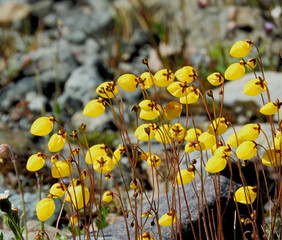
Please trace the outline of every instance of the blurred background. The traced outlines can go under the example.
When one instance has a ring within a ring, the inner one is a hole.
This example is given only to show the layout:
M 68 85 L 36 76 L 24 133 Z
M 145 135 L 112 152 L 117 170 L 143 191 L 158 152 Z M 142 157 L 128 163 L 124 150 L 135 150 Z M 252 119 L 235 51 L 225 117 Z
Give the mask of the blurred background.
M 5 143 L 9 144 L 17 155 L 21 179 L 25 188 L 31 195 L 36 189 L 34 175 L 24 170 L 28 157 L 39 149 L 47 152 L 48 138 L 32 136 L 29 132 L 32 122 L 40 116 L 48 116 L 52 114 L 64 125 L 68 132 L 79 128 L 81 123 L 87 123 L 88 136 L 90 144 L 105 142 L 113 145 L 118 137 L 113 119 L 109 112 L 96 119 L 83 118 L 82 111 L 87 102 L 97 97 L 95 90 L 98 85 L 104 81 L 116 80 L 121 74 L 131 73 L 137 76 L 147 70 L 140 60 L 147 57 L 151 68 L 154 73 L 162 68 L 168 68 L 174 71 L 185 65 L 192 65 L 203 80 L 214 71 L 224 72 L 227 66 L 237 60 L 229 56 L 229 48 L 235 41 L 249 39 L 257 45 L 261 52 L 265 70 L 270 71 L 281 72 L 282 68 L 281 54 L 282 50 L 282 17 L 281 0 L 107 0 L 0 0 L 0 144 Z M 0 193 L 6 189 L 17 190 L 17 183 L 13 166 L 9 160 L 2 159 L 0 163 Z M 140 92 L 123 95 L 126 104 L 130 107 L 137 103 L 141 96 Z M 244 121 L 256 120 L 256 110 L 246 114 Z M 203 107 L 196 105 L 195 110 L 198 115 L 205 114 Z M 126 120 L 130 128 L 131 120 L 130 113 L 126 113 Z M 46 182 L 51 181 L 50 173 L 46 172 L 44 178 Z M 229 110 L 234 114 L 232 105 Z M 162 97 L 166 100 L 165 92 Z M 245 111 L 241 109 L 239 114 Z

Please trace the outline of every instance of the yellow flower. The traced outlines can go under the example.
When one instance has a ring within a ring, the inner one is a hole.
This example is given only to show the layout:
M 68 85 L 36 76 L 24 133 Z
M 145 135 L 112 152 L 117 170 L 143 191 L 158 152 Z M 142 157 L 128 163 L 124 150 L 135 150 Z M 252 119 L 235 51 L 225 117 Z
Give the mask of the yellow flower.
M 244 64 L 241 60 L 240 63 L 234 63 L 230 65 L 227 69 L 224 74 L 225 79 L 230 80 L 236 80 L 244 76 L 245 72 L 245 69 Z
M 69 219 L 69 223 L 72 227 L 74 225 L 78 222 L 78 218 L 77 215 L 73 215 L 75 216 L 71 216 Z
M 103 202 L 111 202 L 113 199 L 113 192 L 109 191 L 106 191 L 103 195 Z
M 213 173 L 217 173 L 221 171 L 226 167 L 227 163 L 226 157 L 222 156 L 215 155 L 208 159 L 208 160 L 206 164 L 206 168 L 205 168 L 207 172 Z
M 178 171 L 177 178 L 177 184 L 179 185 L 183 184 L 181 182 L 181 178 L 184 185 L 185 184 L 189 183 L 194 179 L 195 175 L 194 171 L 191 171 L 187 169 L 183 169 L 181 170 L 180 171 L 180 175 Z
M 159 167 L 161 163 L 161 159 L 156 155 L 151 155 L 147 160 L 147 162 L 149 166 L 154 168 Z
M 183 97 L 190 93 L 191 91 L 189 84 L 185 82 L 184 83 L 182 82 L 174 82 L 170 84 L 167 88 L 168 92 L 175 97 L 179 97 L 177 98 Z
M 93 145 L 89 150 L 90 151 L 87 151 L 85 159 L 87 164 L 93 164 L 96 158 L 102 156 L 107 156 L 107 150 L 105 144 L 95 144 L 97 145 Z
M 138 85 L 137 82 L 137 77 L 132 74 L 125 74 L 121 76 L 120 76 L 117 81 L 118 85 L 124 90 L 128 92 L 131 92 L 136 91 Z
M 262 164 L 266 165 L 264 166 L 273 167 L 280 166 L 281 164 L 282 159 L 281 156 L 281 151 L 279 150 L 269 149 L 271 150 L 266 150 L 261 160 L 262 160 Z
M 254 202 L 256 198 L 257 194 L 257 192 L 256 187 L 248 186 L 246 187 L 241 187 L 235 192 L 234 201 L 244 204 L 249 204 Z
M 168 103 L 167 103 L 163 110 L 164 117 L 168 120 L 175 119 L 173 118 L 177 118 L 181 115 L 182 109 L 182 104 L 176 101 L 172 101 Z
M 105 112 L 105 109 L 104 100 L 101 99 L 101 97 L 98 101 L 97 99 L 91 101 L 87 103 L 83 111 L 83 115 L 89 117 L 97 117 L 101 115 Z
M 228 126 L 227 124 L 228 124 L 227 120 L 223 117 L 221 118 L 216 118 L 213 122 L 209 124 L 207 131 L 209 133 L 213 135 L 218 134 L 216 135 L 221 135 L 227 130 Z
M 81 185 L 73 186 L 72 184 L 69 188 L 68 186 L 68 190 L 66 194 L 66 201 L 71 202 L 73 207 L 76 209 L 80 209 L 84 207 L 89 202 L 90 196 L 89 190 Z
M 154 130 L 152 125 L 150 124 L 143 124 L 139 126 L 135 131 L 135 136 L 138 140 L 143 141 L 147 141 L 152 139 L 153 138 L 154 138 L 156 130 Z
M 159 221 L 159 225 L 164 226 L 169 226 L 173 225 L 176 221 L 176 217 L 175 213 L 170 212 L 165 214 L 159 219 L 158 223 Z
M 119 143 L 119 147 L 115 150 L 113 154 L 113 158 L 112 159 L 114 164 L 117 164 L 121 158 L 121 155 L 124 151 L 124 147 L 120 144 Z
M 231 148 L 228 146 L 221 146 L 217 148 L 214 153 L 214 156 L 221 156 L 223 155 L 230 156 L 232 152 Z
M 139 105 L 141 109 L 140 114 L 140 118 L 142 119 L 149 120 L 153 120 L 159 116 L 160 114 L 160 110 L 161 108 L 159 104 L 158 105 L 156 101 L 146 100 L 144 100 L 140 102 Z
M 276 104 L 272 102 L 268 102 L 270 103 L 266 103 L 263 107 L 260 108 L 260 112 L 265 115 L 272 115 L 278 112 L 278 108 Z
M 171 141 L 171 139 L 169 135 L 169 128 L 170 128 L 168 124 L 164 124 L 164 125 L 159 127 L 156 131 L 155 136 L 156 141 L 163 143 L 170 143 Z
M 281 149 L 282 139 L 281 130 L 279 129 L 276 134 L 275 138 L 274 139 L 274 146 L 276 150 L 280 150 Z
M 197 87 L 193 86 L 190 87 L 191 91 L 185 96 L 180 98 L 180 103 L 185 104 L 192 104 L 194 103 L 199 99 L 200 91 Z
M 138 240 L 154 240 L 153 237 L 148 233 L 150 232 L 146 232 L 141 236 L 139 236 Z
M 242 58 L 248 55 L 250 52 L 252 45 L 251 47 L 251 42 L 248 40 L 244 41 L 238 41 L 232 46 L 230 51 L 230 55 L 237 58 Z
M 203 133 L 203 131 L 197 128 L 190 128 L 192 129 L 188 129 L 186 132 L 185 140 L 188 141 L 186 142 L 192 141 L 198 137 Z
M 109 172 L 113 170 L 115 165 L 110 157 L 106 156 L 100 156 L 96 158 L 93 165 L 94 169 L 95 170 L 100 173 L 105 173 Z
M 175 140 L 179 140 L 184 139 L 186 133 L 186 129 L 184 128 L 182 124 L 178 123 L 176 123 L 172 125 L 169 130 L 170 137 Z
M 189 66 L 184 66 L 184 67 L 180 69 L 175 72 L 175 76 L 179 81 L 189 83 L 193 82 L 198 76 L 197 73 L 193 67 Z
M 244 91 L 243 89 L 244 94 L 248 95 L 249 96 L 256 96 L 264 92 L 267 88 L 267 83 L 266 81 L 259 78 L 260 79 L 253 79 L 247 82 L 245 86 L 244 87 Z
M 140 85 L 141 89 L 146 89 L 150 88 L 153 84 L 153 80 L 155 83 L 156 81 L 153 75 L 148 72 L 144 72 L 144 74 L 143 72 L 138 80 L 138 84 Z
M 154 76 L 155 80 L 155 84 L 160 87 L 166 87 L 172 83 L 175 77 L 172 71 L 171 71 L 167 69 L 161 69 L 163 70 L 159 70 Z
M 55 162 L 53 166 L 52 165 L 51 173 L 53 178 L 61 178 L 69 176 L 71 171 L 72 171 L 72 164 L 65 160 L 63 160 Z
M 252 58 L 247 61 L 247 65 L 245 65 L 249 68 L 254 69 L 256 67 L 257 63 L 257 62 L 256 58 Z
M 236 134 L 234 133 L 232 134 L 227 138 L 226 143 L 227 144 L 231 147 L 238 147 L 243 141 L 240 139 L 239 138 L 238 134 L 236 139 Z M 238 140 L 238 144 L 237 142 Z
M 105 82 L 99 85 L 96 90 L 97 94 L 99 94 L 101 97 L 106 98 L 113 98 L 119 91 L 118 87 L 114 81 L 109 81 L 111 82 Z
M 54 201 L 52 198 L 45 198 L 41 200 L 40 200 L 37 205 L 36 207 L 36 211 L 38 219 L 41 221 L 45 221 L 49 219 L 53 214 L 55 210 L 55 206 Z
M 191 143 L 193 142 L 188 142 L 185 146 L 185 153 L 191 153 L 195 151 L 195 144 Z
M 30 130 L 31 134 L 38 136 L 43 136 L 48 134 L 52 131 L 53 127 L 54 117 L 52 116 L 48 117 L 50 118 L 46 117 L 41 117 L 34 121 L 32 125 Z
M 65 130 L 61 130 L 57 133 L 53 134 L 48 143 L 48 148 L 50 152 L 57 152 L 64 148 L 65 143 L 65 139 L 67 134 L 66 134 Z
M 252 141 L 256 140 L 259 136 L 261 131 L 260 125 L 258 124 L 248 124 L 241 128 L 237 135 L 241 142 L 242 141 Z
M 56 183 L 52 185 L 50 189 L 50 193 L 51 193 L 53 198 L 62 198 L 64 195 L 66 191 L 66 186 L 64 184 L 60 183 Z
M 209 132 L 204 132 L 199 136 L 198 140 L 199 142 L 200 143 L 196 145 L 196 150 L 199 151 L 203 150 L 207 150 L 211 148 L 212 148 L 213 145 L 216 144 L 216 140 L 215 136 L 208 133 Z
M 38 154 L 34 154 L 30 156 L 27 162 L 27 163 L 26 167 L 28 171 L 32 171 L 32 172 L 40 170 L 44 165 L 45 163 L 45 158 L 41 152 L 36 153 Z
M 255 156 L 257 152 L 257 144 L 252 141 L 246 141 L 242 143 L 241 143 L 238 147 L 236 151 L 237 157 L 242 160 L 246 160 L 251 158 Z
M 211 84 L 214 86 L 217 86 L 222 84 L 224 80 L 224 78 L 222 74 L 218 72 L 215 72 L 211 74 L 207 77 L 207 79 L 210 83 Z

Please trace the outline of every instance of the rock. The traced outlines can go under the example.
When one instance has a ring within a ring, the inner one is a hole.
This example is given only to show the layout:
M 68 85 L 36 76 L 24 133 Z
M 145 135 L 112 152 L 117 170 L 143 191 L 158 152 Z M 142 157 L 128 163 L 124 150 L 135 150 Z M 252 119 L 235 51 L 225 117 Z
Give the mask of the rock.
M 32 9 L 30 6 L 30 5 L 22 3 L 17 3 L 9 2 L 11 3 L 6 3 L 2 5 L 0 5 L 0 25 L 5 25 L 10 24 L 16 21 L 22 21 L 26 18 L 28 17 L 32 10 Z
M 79 44 L 83 44 L 86 40 L 86 36 L 84 32 L 80 31 L 74 31 L 72 32 L 68 35 L 66 37 L 67 40 L 72 43 Z
M 48 100 L 45 96 L 38 95 L 34 92 L 29 92 L 26 97 L 27 101 L 29 102 L 28 107 L 30 110 L 31 111 L 37 113 L 41 113 L 46 104 L 47 104 Z
M 32 14 L 36 16 L 40 19 L 41 19 L 47 15 L 51 10 L 52 9 L 53 1 L 51 0 L 40 0 L 42 1 L 37 1 L 33 4 L 31 5 L 32 9 Z

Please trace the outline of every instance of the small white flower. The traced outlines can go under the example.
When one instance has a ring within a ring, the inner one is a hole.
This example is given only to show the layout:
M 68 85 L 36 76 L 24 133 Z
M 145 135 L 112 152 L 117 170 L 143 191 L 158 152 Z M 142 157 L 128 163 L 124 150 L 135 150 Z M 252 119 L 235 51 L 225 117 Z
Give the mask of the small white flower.
M 5 190 L 4 193 L 0 193 L 0 200 L 8 199 L 9 195 L 9 190 Z

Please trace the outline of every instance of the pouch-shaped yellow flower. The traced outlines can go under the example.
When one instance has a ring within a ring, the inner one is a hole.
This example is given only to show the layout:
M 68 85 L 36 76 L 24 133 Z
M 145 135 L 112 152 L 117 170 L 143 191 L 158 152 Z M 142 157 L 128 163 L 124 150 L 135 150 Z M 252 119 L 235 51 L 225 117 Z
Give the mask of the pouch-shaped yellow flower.
M 43 136 L 48 134 L 52 131 L 53 127 L 54 117 L 52 116 L 48 117 L 50 118 L 46 117 L 41 117 L 35 120 L 32 125 L 30 130 L 31 134 L 38 136 Z
M 41 221 L 45 221 L 49 219 L 53 214 L 55 210 L 55 206 L 54 201 L 52 198 L 45 198 L 41 200 L 40 200 L 37 205 L 36 207 L 36 211 L 38 219 Z
M 158 110 L 146 111 L 142 109 L 141 109 L 139 117 L 142 119 L 147 120 L 153 120 L 157 118 L 158 116 L 159 118 L 160 112 Z
M 147 160 L 147 162 L 149 166 L 154 168 L 159 167 L 161 163 L 161 159 L 156 155 L 151 155 Z
M 154 130 L 151 124 L 143 124 L 139 126 L 135 131 L 135 136 L 138 140 L 143 141 L 147 141 L 152 139 L 153 138 L 154 138 L 156 130 Z
M 74 225 L 78 222 L 78 218 L 77 215 L 73 215 L 75 216 L 71 216 L 69 219 L 69 223 L 72 227 Z
M 221 146 L 217 148 L 214 153 L 214 156 L 224 156 L 222 155 L 230 156 L 232 152 L 231 148 L 228 146 Z
M 26 167 L 28 171 L 32 171 L 32 172 L 40 170 L 44 165 L 45 163 L 45 158 L 41 152 L 36 153 L 38 154 L 34 154 L 30 156 L 27 162 L 27 163 Z
M 73 207 L 76 209 L 80 209 L 84 207 L 88 203 L 90 198 L 90 194 L 88 188 L 81 186 L 83 185 L 78 185 L 76 186 L 72 186 L 68 187 L 68 191 L 66 193 L 66 201 L 71 202 Z M 84 194 L 83 192 L 84 190 Z
M 221 118 L 216 118 L 213 122 L 209 124 L 207 131 L 209 133 L 213 135 L 218 134 L 216 135 L 221 135 L 226 131 L 228 127 L 227 123 L 228 123 L 226 119 L 223 117 Z
M 183 181 L 183 184 L 185 184 L 189 183 L 194 179 L 195 175 L 194 171 L 190 171 L 187 169 L 184 169 L 180 170 L 180 175 L 178 171 L 177 178 L 177 184 L 180 185 L 182 184 Z M 182 180 L 182 181 L 181 183 L 181 178 Z
M 280 150 L 281 148 L 282 143 L 282 139 L 281 130 L 278 130 L 274 139 L 274 146 L 276 150 Z
M 155 84 L 160 87 L 166 87 L 170 85 L 174 80 L 175 77 L 172 71 L 167 69 L 161 69 L 163 70 L 159 70 L 154 76 L 155 80 Z
M 97 145 L 93 145 L 89 150 L 90 151 L 87 151 L 85 159 L 87 164 L 93 164 L 96 158 L 100 156 L 107 156 L 107 152 L 105 144 L 95 144 Z
M 118 87 L 114 81 L 108 81 L 110 82 L 105 82 L 99 85 L 96 90 L 97 94 L 99 94 L 101 97 L 106 98 L 113 98 L 119 91 Z
M 87 103 L 83 111 L 83 115 L 89 117 L 97 117 L 102 115 L 105 111 L 105 107 L 102 100 L 100 98 L 99 100 L 95 99 L 96 100 L 91 100 L 91 101 Z
M 171 138 L 175 140 L 179 140 L 184 139 L 184 138 L 186 134 L 186 130 L 183 126 L 183 125 L 179 123 L 176 123 L 172 125 L 169 129 L 169 134 Z
M 169 135 L 169 128 L 170 128 L 168 124 L 165 124 L 161 126 L 156 130 L 155 137 L 156 141 L 163 143 L 170 143 L 171 141 L 171 139 Z
M 227 163 L 226 157 L 222 156 L 215 155 L 208 159 L 208 160 L 206 164 L 206 168 L 205 168 L 207 172 L 212 173 L 217 173 L 221 171 L 226 167 Z
M 224 74 L 225 79 L 230 80 L 236 80 L 244 76 L 245 72 L 244 62 L 243 64 L 240 60 L 240 63 L 234 63 L 229 66 L 226 70 Z
M 167 103 L 163 110 L 164 117 L 168 120 L 175 119 L 173 118 L 177 118 L 181 115 L 182 109 L 182 104 L 176 101 L 172 101 L 168 103 Z
M 125 74 L 121 76 L 120 76 L 117 81 L 118 85 L 124 90 L 128 92 L 132 92 L 137 90 L 137 85 L 138 87 L 137 81 L 137 77 L 132 74 Z
M 66 191 L 66 186 L 64 184 L 60 183 L 56 183 L 52 185 L 50 189 L 50 193 L 51 193 L 53 198 L 59 198 L 63 197 Z
M 247 95 L 250 96 L 256 96 L 264 92 L 267 88 L 267 82 L 264 80 L 256 79 L 252 79 L 245 84 L 243 92 Z
M 142 234 L 142 236 L 139 236 L 138 240 L 154 240 L 153 237 L 148 233 L 150 232 L 144 232 L 146 233 Z
M 262 159 L 262 164 L 266 165 L 264 166 L 273 167 L 280 166 L 281 164 L 282 159 L 280 150 L 279 150 L 269 149 L 271 150 L 266 150 L 263 155 L 261 161 Z
M 106 156 L 100 156 L 96 158 L 93 165 L 94 169 L 95 170 L 100 173 L 105 173 L 109 172 L 113 170 L 115 165 L 110 157 Z
M 191 87 L 189 88 L 191 88 L 191 92 L 186 95 L 186 96 L 179 98 L 180 102 L 180 103 L 185 104 L 192 104 L 194 103 L 199 99 L 200 91 L 198 88 L 194 87 L 195 88 Z
M 246 66 L 251 69 L 254 69 L 256 67 L 257 63 L 257 62 L 256 58 L 250 58 L 249 60 L 248 58 L 247 65 Z
M 251 49 L 251 43 L 248 39 L 247 41 L 238 41 L 232 46 L 230 51 L 230 55 L 237 58 L 242 58 L 246 56 L 250 53 Z
M 121 158 L 121 154 L 124 152 L 124 148 L 120 143 L 119 146 L 114 152 L 113 155 L 112 160 L 114 164 L 117 164 Z
M 237 157 L 242 160 L 246 160 L 251 158 L 255 156 L 257 152 L 257 144 L 252 141 L 246 141 L 242 143 L 241 143 L 238 147 L 236 151 Z
M 244 204 L 249 204 L 254 202 L 257 196 L 256 187 L 250 186 L 246 186 L 248 187 L 240 187 L 235 193 L 234 197 L 234 201 Z
M 213 145 L 216 144 L 216 140 L 215 136 L 210 134 L 207 132 L 203 132 L 198 138 L 199 144 L 196 145 L 196 150 L 199 151 L 203 150 L 207 150 L 211 148 L 212 148 Z
M 187 95 L 191 92 L 191 87 L 190 89 L 189 83 L 188 85 L 185 81 L 184 83 L 182 82 L 174 82 L 170 84 L 167 88 L 168 92 L 175 97 L 179 97 L 177 98 L 183 97 Z
M 65 144 L 66 133 L 63 129 L 61 132 L 61 130 L 57 133 L 53 134 L 48 143 L 48 148 L 50 152 L 57 152 L 61 150 L 61 148 L 62 150 Z
M 259 136 L 261 131 L 260 126 L 257 124 L 248 124 L 241 128 L 237 135 L 240 140 L 243 141 L 252 141 L 256 140 Z
M 222 74 L 218 72 L 215 72 L 211 74 L 207 77 L 207 79 L 210 83 L 211 84 L 214 86 L 218 86 L 222 84 L 224 80 L 224 78 Z
M 188 142 L 185 146 L 185 153 L 191 153 L 195 151 L 195 145 L 190 142 Z
M 141 81 L 141 83 L 139 80 L 139 85 L 141 89 L 146 89 L 150 88 L 153 84 L 153 80 L 154 82 L 156 81 L 153 75 L 148 72 L 145 72 L 140 75 Z
M 239 138 L 238 134 L 236 139 L 236 134 L 234 133 L 232 134 L 227 138 L 226 143 L 227 144 L 231 147 L 237 147 L 244 141 L 240 139 Z
M 179 81 L 189 83 L 193 82 L 197 77 L 198 76 L 196 71 L 193 67 L 189 66 L 184 66 L 184 67 L 180 69 L 175 72 L 175 76 Z
M 176 221 L 176 215 L 170 212 L 165 214 L 158 220 L 160 221 L 158 221 L 160 226 L 169 226 L 173 225 Z
M 185 140 L 188 141 L 186 142 L 192 141 L 201 135 L 204 132 L 200 129 L 196 128 L 191 128 L 192 129 L 188 129 L 186 132 Z
M 51 172 L 53 178 L 61 178 L 69 176 L 71 171 L 72 171 L 72 164 L 65 160 L 61 160 L 54 163 L 52 167 Z
M 113 199 L 113 192 L 109 191 L 106 191 L 103 195 L 103 202 L 111 202 Z
M 276 104 L 272 102 L 268 102 L 270 103 L 266 103 L 263 107 L 260 108 L 260 112 L 265 115 L 272 115 L 278 112 L 278 108 Z

